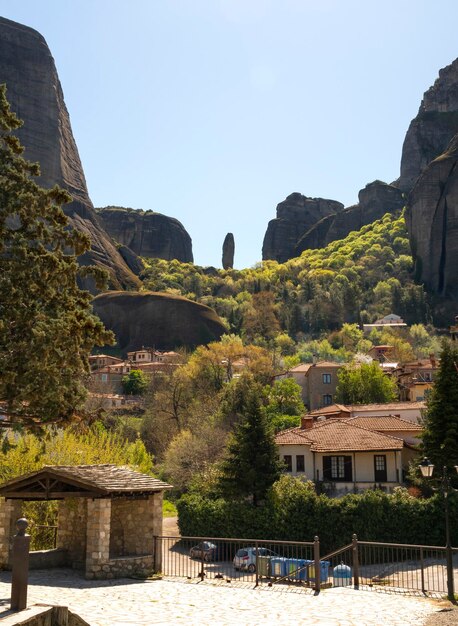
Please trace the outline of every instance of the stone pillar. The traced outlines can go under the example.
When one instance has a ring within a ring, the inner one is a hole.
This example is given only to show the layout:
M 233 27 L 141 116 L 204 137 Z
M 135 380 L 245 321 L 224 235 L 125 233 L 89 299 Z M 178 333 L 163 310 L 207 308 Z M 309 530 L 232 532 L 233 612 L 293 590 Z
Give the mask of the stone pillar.
M 150 508 L 152 515 L 152 533 L 155 538 L 156 536 L 154 547 L 154 568 L 155 572 L 162 572 L 162 542 L 161 538 L 163 531 L 163 513 L 162 509 L 163 499 L 163 492 L 159 492 L 149 496 Z
M 87 518 L 87 499 L 83 498 L 67 498 L 59 502 L 58 513 L 57 548 L 68 550 L 68 555 L 69 565 L 76 569 L 84 569 L 86 558 L 86 540 Z
M 86 556 L 86 578 L 90 579 L 97 578 L 107 578 L 107 574 L 110 569 L 108 565 L 109 559 L 110 535 L 111 507 L 111 499 L 107 498 L 88 500 L 87 507 L 87 533 Z
M 0 569 L 8 569 L 10 565 L 10 552 L 12 539 L 16 532 L 16 522 L 22 515 L 22 500 L 6 500 L 2 498 L 0 500 Z

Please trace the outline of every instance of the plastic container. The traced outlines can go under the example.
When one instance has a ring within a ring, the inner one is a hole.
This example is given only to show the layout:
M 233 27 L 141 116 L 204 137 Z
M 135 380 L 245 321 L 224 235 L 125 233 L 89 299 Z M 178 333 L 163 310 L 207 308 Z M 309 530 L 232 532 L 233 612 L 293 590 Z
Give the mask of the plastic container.
M 298 580 L 307 581 L 307 564 L 311 562 L 304 559 L 295 559 L 291 558 L 287 560 L 286 566 L 287 574 L 291 580 Z
M 272 575 L 271 560 L 272 556 L 262 556 L 260 555 L 257 557 L 258 571 L 259 576 L 265 577 L 269 577 Z
M 348 566 L 343 563 L 333 568 L 333 580 L 334 586 L 348 586 L 352 584 L 352 569 Z
M 272 576 L 277 577 L 282 577 L 287 576 L 288 572 L 287 571 L 287 563 L 288 559 L 281 557 L 271 557 L 271 572 Z
M 329 561 L 320 561 L 320 582 L 327 582 L 328 578 L 328 574 L 330 563 Z M 315 566 L 314 561 L 309 561 L 310 564 L 308 568 L 309 582 L 315 582 Z

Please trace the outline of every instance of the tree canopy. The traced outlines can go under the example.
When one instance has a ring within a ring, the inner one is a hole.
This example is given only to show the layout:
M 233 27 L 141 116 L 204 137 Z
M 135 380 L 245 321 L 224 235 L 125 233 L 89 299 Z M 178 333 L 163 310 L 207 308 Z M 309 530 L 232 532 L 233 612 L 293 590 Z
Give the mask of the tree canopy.
M 342 367 L 338 373 L 338 383 L 336 393 L 336 400 L 344 404 L 354 404 L 381 403 L 395 400 L 396 396 L 396 387 L 395 382 L 388 377 L 377 362 L 373 362 L 369 364 L 352 364 Z
M 455 475 L 454 466 L 458 465 L 458 348 L 451 345 L 449 341 L 444 340 L 443 346 L 440 355 L 440 366 L 435 378 L 435 383 L 427 401 L 427 408 L 424 419 L 424 427 L 422 444 L 423 452 L 436 467 L 439 474 L 442 467 L 446 466 L 451 470 L 451 474 Z
M 269 489 L 280 476 L 282 466 L 279 460 L 272 427 L 267 416 L 263 410 L 259 399 L 262 393 L 262 388 L 258 385 L 254 385 L 247 397 L 241 421 L 235 427 L 227 447 L 227 454 L 221 465 L 220 488 L 224 496 L 235 499 L 250 499 L 255 507 L 265 498 Z
M 90 248 L 88 236 L 70 227 L 61 206 L 72 199 L 69 194 L 56 186 L 51 189 L 43 189 L 34 180 L 40 173 L 38 164 L 29 162 L 22 157 L 23 147 L 12 133 L 23 124 L 11 111 L 6 96 L 6 85 L 0 85 L 0 372 L 0 401 L 12 421 L 29 427 L 51 422 L 69 420 L 82 405 L 86 395 L 83 379 L 89 370 L 88 357 L 94 345 L 112 344 L 112 336 L 91 312 L 91 295 L 78 287 L 77 278 L 91 275 L 100 285 L 101 273 L 95 268 L 78 266 L 76 257 Z

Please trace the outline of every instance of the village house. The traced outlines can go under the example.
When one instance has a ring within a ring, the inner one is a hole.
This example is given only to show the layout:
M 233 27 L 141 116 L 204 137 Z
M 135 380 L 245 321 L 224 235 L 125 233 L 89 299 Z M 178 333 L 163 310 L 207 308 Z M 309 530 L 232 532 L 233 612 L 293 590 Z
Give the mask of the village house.
M 324 488 L 331 496 L 338 496 L 346 493 L 378 488 L 387 491 L 403 484 L 403 476 L 410 462 L 417 454 L 414 448 L 401 438 L 375 431 L 342 420 L 327 420 L 320 423 L 314 423 L 313 419 L 307 416 L 302 419 L 301 426 L 283 431 L 277 434 L 275 439 L 279 450 L 279 454 L 285 465 L 285 471 L 294 476 L 313 481 Z
M 118 364 L 124 361 L 120 358 L 109 355 L 103 354 L 98 354 L 89 356 L 89 362 L 91 371 L 99 370 L 110 365 Z
M 331 405 L 334 403 L 338 379 L 337 375 L 343 364 L 327 361 L 319 361 L 314 363 L 301 364 L 291 369 L 287 372 L 276 376 L 276 379 L 293 378 L 300 385 L 302 400 L 308 410 L 312 410 Z
M 424 401 L 434 385 L 434 380 L 439 368 L 440 363 L 432 353 L 429 358 L 406 363 L 397 368 L 392 372 L 398 386 L 400 399 L 401 401 Z
M 323 416 L 325 419 L 338 418 L 345 418 L 361 416 L 373 417 L 388 416 L 396 416 L 419 425 L 421 420 L 422 414 L 426 407 L 426 403 L 423 401 L 407 402 L 395 402 L 358 405 L 349 405 L 337 404 L 309 412 L 309 416 L 316 420 Z

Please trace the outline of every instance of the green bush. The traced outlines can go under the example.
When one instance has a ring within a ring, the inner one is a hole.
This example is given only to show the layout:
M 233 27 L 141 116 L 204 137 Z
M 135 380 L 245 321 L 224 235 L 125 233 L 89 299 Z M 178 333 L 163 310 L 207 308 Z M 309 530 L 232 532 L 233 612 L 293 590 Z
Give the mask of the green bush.
M 263 507 L 254 507 L 246 502 L 232 502 L 221 499 L 209 500 L 195 494 L 189 494 L 182 497 L 177 504 L 180 532 L 185 536 L 232 537 L 300 541 L 312 541 L 315 535 L 319 535 L 322 555 L 351 542 L 352 534 L 356 533 L 359 540 L 430 545 L 445 545 L 444 511 L 442 497 L 437 494 L 427 500 L 411 497 L 405 489 L 398 489 L 392 494 L 369 490 L 361 494 L 348 494 L 339 499 L 316 494 L 312 483 L 306 483 L 284 475 L 273 487 L 267 501 Z M 452 545 L 458 544 L 458 526 L 457 522 L 458 500 L 453 493 L 450 497 Z

